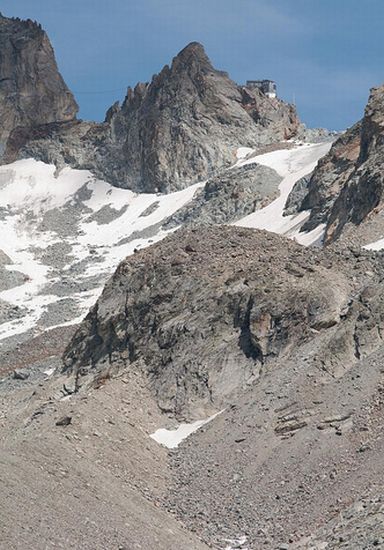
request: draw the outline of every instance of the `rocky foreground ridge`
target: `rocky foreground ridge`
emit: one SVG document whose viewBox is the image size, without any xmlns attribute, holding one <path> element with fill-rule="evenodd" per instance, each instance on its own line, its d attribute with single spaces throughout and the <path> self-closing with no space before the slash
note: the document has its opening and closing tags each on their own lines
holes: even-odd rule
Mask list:
<svg viewBox="0 0 384 550">
<path fill-rule="evenodd" d="M 211 227 L 180 231 L 154 246 L 123 261 L 67 347 L 63 363 L 51 356 L 13 374 L 0 383 L 1 496 L 1 539 L 11 548 L 40 548 L 42 543 L 61 548 L 106 548 L 207 549 L 275 549 L 375 548 L 384 543 L 382 491 L 384 442 L 383 435 L 383 254 L 342 247 L 340 241 L 323 249 L 306 249 L 276 234 L 233 227 Z M 180 420 L 204 419 L 216 412 L 221 413 L 175 449 L 167 450 L 148 436 L 160 428 L 175 428 Z"/>
<path fill-rule="evenodd" d="M 223 540 L 233 539 L 234 533 L 246 536 L 247 548 L 303 548 L 310 549 L 333 548 L 373 548 L 382 542 L 382 461 L 383 441 L 381 427 L 383 408 L 383 268 L 381 255 L 333 245 L 322 250 L 305 248 L 276 235 L 239 228 L 214 227 L 180 231 L 153 247 L 123 261 L 66 349 L 63 370 L 68 385 L 82 396 L 122 375 L 145 377 L 145 387 L 163 414 L 179 420 L 192 420 L 223 411 L 215 420 L 171 454 L 172 483 L 165 505 L 208 545 L 224 549 Z"/>
<path fill-rule="evenodd" d="M 75 335 L 65 355 L 65 371 L 74 373 L 78 385 L 83 385 L 83 375 L 108 377 L 123 367 L 138 369 L 148 376 L 161 409 L 182 418 L 189 418 L 205 407 L 224 407 L 235 394 L 254 384 L 265 370 L 273 369 L 275 363 L 306 356 L 304 349 L 313 346 L 313 350 L 306 359 L 331 376 L 339 377 L 360 358 L 367 355 L 381 345 L 381 266 L 372 253 L 355 253 L 348 251 L 308 250 L 279 236 L 240 228 L 213 227 L 202 230 L 180 231 L 148 250 L 140 252 L 122 262 L 106 286 L 100 298 Z"/>
</svg>

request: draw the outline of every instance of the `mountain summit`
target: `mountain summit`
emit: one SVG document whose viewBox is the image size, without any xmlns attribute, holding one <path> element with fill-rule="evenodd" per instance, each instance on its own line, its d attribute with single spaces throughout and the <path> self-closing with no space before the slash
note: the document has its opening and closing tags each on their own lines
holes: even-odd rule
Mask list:
<svg viewBox="0 0 384 550">
<path fill-rule="evenodd" d="M 200 65 L 201 69 L 205 64 L 207 70 L 215 71 L 208 56 L 205 51 L 204 47 L 200 42 L 193 41 L 180 51 L 178 55 L 173 59 L 173 65 L 175 69 L 177 65 L 181 66 L 184 64 L 189 65 L 189 66 L 195 63 Z"/>
<path fill-rule="evenodd" d="M 130 90 L 120 110 L 111 119 L 113 134 L 122 145 L 129 173 L 128 179 L 129 187 L 166 192 L 204 179 L 220 167 L 233 163 L 235 150 L 241 145 L 255 146 L 283 139 L 286 132 L 293 134 L 298 125 L 297 119 L 290 121 L 291 107 L 279 101 L 273 102 L 260 93 L 253 94 L 255 102 L 259 103 L 261 110 L 268 102 L 269 122 L 264 125 L 252 118 L 245 107 L 242 91 L 224 72 L 214 69 L 201 44 L 192 42 L 174 58 L 170 67 L 166 66 L 155 76 L 150 84 L 137 86 L 134 91 Z"/>
</svg>

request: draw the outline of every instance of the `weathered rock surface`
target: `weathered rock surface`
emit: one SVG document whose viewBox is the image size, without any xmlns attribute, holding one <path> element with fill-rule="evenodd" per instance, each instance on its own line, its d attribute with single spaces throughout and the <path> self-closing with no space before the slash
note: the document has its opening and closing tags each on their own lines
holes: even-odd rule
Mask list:
<svg viewBox="0 0 384 550">
<path fill-rule="evenodd" d="M 297 214 L 299 211 L 304 199 L 308 192 L 308 187 L 311 180 L 312 174 L 308 174 L 297 181 L 291 191 L 286 202 L 285 206 L 284 215 L 289 216 L 287 215 Z"/>
<path fill-rule="evenodd" d="M 322 526 L 314 536 L 308 538 L 298 545 L 299 548 L 310 548 L 314 550 L 320 550 L 324 548 L 331 550 L 336 550 L 344 548 L 359 549 L 357 548 L 372 549 L 384 547 L 384 504 L 382 495 L 374 495 L 369 498 L 362 498 L 357 500 L 352 505 L 332 519 L 324 526 Z"/>
<path fill-rule="evenodd" d="M 314 353 L 313 341 L 307 348 L 301 347 L 299 353 L 268 366 L 259 382 L 231 403 L 221 415 L 184 443 L 180 449 L 172 454 L 174 482 L 169 495 L 169 506 L 185 524 L 215 548 L 223 548 L 222 540 L 246 537 L 246 548 L 322 550 L 326 548 L 371 549 L 382 546 L 384 524 L 382 499 L 384 438 L 382 428 L 384 409 L 383 345 L 370 358 L 357 361 L 337 377 L 313 363 L 303 350 Z"/>
<path fill-rule="evenodd" d="M 274 170 L 268 167 L 256 164 L 252 164 L 225 171 L 207 181 L 203 189 L 199 190 L 193 200 L 173 215 L 164 225 L 165 229 L 176 227 L 180 225 L 195 224 L 202 224 L 206 225 L 228 223 L 235 221 L 265 206 L 279 195 L 278 187 L 282 179 Z"/>
<path fill-rule="evenodd" d="M 5 254 L 3 250 L 0 249 L 0 266 L 3 267 L 3 266 L 12 264 L 12 262 L 10 258 Z"/>
<path fill-rule="evenodd" d="M 295 136 L 301 127 L 295 108 L 278 99 L 270 99 L 257 90 L 250 90 L 237 86 L 224 72 L 214 69 L 202 46 L 197 43 L 191 43 L 174 58 L 171 66 L 167 66 L 148 84 L 141 83 L 129 90 L 122 105 L 115 104 L 108 112 L 104 124 L 87 123 L 53 124 L 28 131 L 22 130 L 15 132 L 10 141 L 7 152 L 7 161 L 30 156 L 46 162 L 54 162 L 58 167 L 68 164 L 75 168 L 88 168 L 96 175 L 118 186 L 146 192 L 167 192 L 180 189 L 211 176 L 217 171 L 234 163 L 236 149 L 241 146 L 255 147 L 288 139 Z"/>
<path fill-rule="evenodd" d="M 382 336 L 384 329 L 383 255 L 344 248 L 339 241 L 321 250 L 307 249 L 276 235 L 233 227 L 218 226 L 180 232 L 124 261 L 65 352 L 65 372 L 43 382 L 42 374 L 34 383 L 34 369 L 27 380 L 10 380 L 0 383 L 2 460 L 0 481 L 3 506 L 1 536 L 7 547 L 39 549 L 42 545 L 88 548 L 131 547 L 222 549 L 229 545 L 226 539 L 246 539 L 247 549 L 320 548 L 326 542 L 338 549 L 339 536 L 359 549 L 361 541 L 380 542 L 381 510 L 374 504 L 370 513 L 349 516 L 349 506 L 367 492 L 369 496 L 382 493 L 384 439 L 383 434 L 384 389 Z M 170 453 L 148 436 L 178 419 L 202 419 L 224 408 L 222 413 Z M 41 370 L 42 359 L 51 369 L 52 351 L 47 349 L 47 332 L 42 339 L 27 343 L 11 361 L 20 368 L 27 369 L 32 356 Z M 68 415 L 72 420 L 65 428 L 54 425 Z"/>
<path fill-rule="evenodd" d="M 363 119 L 351 128 L 335 142 L 330 152 L 319 163 L 312 176 L 308 185 L 308 192 L 297 210 L 312 210 L 308 221 L 303 225 L 302 230 L 307 231 L 313 229 L 322 223 L 326 224 L 324 243 L 329 243 L 338 238 L 348 222 L 357 225 L 361 224 L 374 209 L 382 202 L 384 182 L 382 169 L 384 148 L 384 86 L 372 89 Z"/>
<path fill-rule="evenodd" d="M 14 550 L 54 548 L 142 550 L 149 548 L 156 550 L 209 550 L 207 546 L 178 522 L 162 505 L 169 480 L 169 469 L 167 465 L 167 452 L 148 437 L 156 422 L 160 421 L 156 407 L 147 397 L 147 393 L 137 376 L 111 381 L 108 386 L 84 397 L 71 394 L 66 380 L 28 368 L 30 375 L 27 380 L 15 380 L 12 375 L 0 382 L 0 432 L 1 450 L 0 473 L 1 547 Z M 52 360 L 38 363 L 40 369 L 53 369 Z M 56 424 L 66 417 L 72 421 L 65 427 Z"/>
<path fill-rule="evenodd" d="M 105 288 L 102 295 L 75 335 L 65 354 L 66 371 L 74 373 L 79 385 L 98 376 L 105 377 L 125 366 L 145 373 L 161 409 L 180 418 L 189 418 L 204 410 L 223 407 L 237 395 L 254 384 L 264 370 L 271 368 L 276 361 L 286 361 L 301 349 L 312 344 L 316 350 L 312 359 L 319 367 L 337 377 L 363 355 L 372 351 L 381 344 L 381 286 L 378 282 L 376 265 L 372 266 L 371 283 L 363 282 L 371 254 L 365 253 L 365 268 L 352 253 L 330 255 L 326 252 L 309 251 L 276 235 L 229 227 L 212 228 L 178 232 L 155 247 L 139 253 L 123 261 Z"/>
<path fill-rule="evenodd" d="M 359 122 L 343 134 L 333 145 L 330 151 L 324 158 L 320 160 L 308 183 L 308 190 L 306 194 L 302 199 L 301 204 L 297 204 L 297 211 L 306 210 L 311 210 L 311 214 L 309 219 L 303 227 L 303 230 L 310 231 L 316 227 L 321 223 L 326 223 L 333 205 L 340 193 L 344 185 L 354 170 L 355 163 L 359 157 L 360 151 L 360 139 L 361 123 Z M 295 186 L 286 204 L 295 202 L 295 197 L 293 196 L 297 190 Z"/>
<path fill-rule="evenodd" d="M 0 291 L 7 290 L 11 288 L 15 287 L 23 283 L 26 279 L 26 275 L 16 270 L 8 269 L 12 264 L 11 260 L 0 248 Z M 3 309 L 0 305 L 0 309 Z"/>
<path fill-rule="evenodd" d="M 4 17 L 0 13 L 0 118 L 1 122 L 0 135 L 0 159 L 9 134 L 17 127 L 33 127 L 47 123 L 74 120 L 78 107 L 72 95 L 58 71 L 52 47 L 46 34 L 37 23 L 30 20 L 24 21 L 17 19 Z"/>
<path fill-rule="evenodd" d="M 22 317 L 23 313 L 23 309 L 17 306 L 13 306 L 0 298 L 0 323 L 2 323 Z M 4 289 L 4 283 L 0 286 Z M 1 277 L 1 271 L 0 274 Z"/>
<path fill-rule="evenodd" d="M 330 242 L 339 236 L 346 223 L 351 222 L 356 225 L 360 224 L 374 208 L 380 204 L 383 198 L 384 182 L 383 164 L 384 152 L 384 86 L 372 89 L 361 127 L 360 153 L 355 165 L 354 171 L 348 179 L 332 209 L 328 220 L 325 238 L 325 242 Z"/>
</svg>

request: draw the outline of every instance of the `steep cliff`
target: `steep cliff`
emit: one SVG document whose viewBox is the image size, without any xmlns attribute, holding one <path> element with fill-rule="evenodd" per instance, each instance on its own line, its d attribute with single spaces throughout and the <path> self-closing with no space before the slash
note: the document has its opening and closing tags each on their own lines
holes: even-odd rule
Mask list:
<svg viewBox="0 0 384 550">
<path fill-rule="evenodd" d="M 17 19 L 6 18 L 0 14 L 0 118 L 1 122 L 0 133 L 0 156 L 11 132 L 18 127 L 33 127 L 47 123 L 74 120 L 78 107 L 72 95 L 58 71 L 53 50 L 47 35 L 42 29 L 40 25 L 30 20 L 24 21 Z"/>
<path fill-rule="evenodd" d="M 372 89 L 362 122 L 360 140 L 360 153 L 355 164 L 354 170 L 344 186 L 331 211 L 328 219 L 325 237 L 325 242 L 331 242 L 339 236 L 348 221 L 358 225 L 383 201 L 384 183 L 383 161 L 384 155 L 384 85 Z"/>
<path fill-rule="evenodd" d="M 384 187 L 383 165 L 384 151 L 384 86 L 372 89 L 363 119 L 348 130 L 335 142 L 330 151 L 318 164 L 308 183 L 307 192 L 298 209 L 300 211 L 307 210 L 311 211 L 309 219 L 302 227 L 303 232 L 310 230 L 322 223 L 326 225 L 324 241 L 327 244 L 338 238 L 348 222 L 357 225 L 361 224 L 373 210 L 382 203 Z"/>
<path fill-rule="evenodd" d="M 303 230 L 311 230 L 321 223 L 326 223 L 330 212 L 345 183 L 354 171 L 356 162 L 359 156 L 360 150 L 360 142 L 361 122 L 359 122 L 346 131 L 333 145 L 329 153 L 323 158 L 319 162 L 308 183 L 307 193 L 302 202 L 300 210 L 310 210 L 311 214 L 309 219 L 303 227 Z"/>
</svg>

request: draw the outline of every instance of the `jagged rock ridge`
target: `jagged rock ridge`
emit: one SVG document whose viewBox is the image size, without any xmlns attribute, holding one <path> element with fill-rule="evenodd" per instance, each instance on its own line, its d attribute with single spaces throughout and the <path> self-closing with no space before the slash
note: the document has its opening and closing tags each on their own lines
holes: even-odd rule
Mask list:
<svg viewBox="0 0 384 550">
<path fill-rule="evenodd" d="M 224 72 L 214 69 L 202 46 L 197 43 L 191 43 L 175 57 L 171 65 L 166 67 L 147 84 L 140 83 L 133 89 L 129 89 L 123 105 L 115 104 L 108 111 L 103 124 L 88 123 L 52 124 L 35 128 L 31 131 L 19 130 L 14 133 L 8 144 L 7 161 L 29 156 L 61 166 L 67 164 L 73 167 L 89 169 L 96 175 L 118 186 L 146 192 L 167 192 L 177 190 L 204 179 L 234 162 L 236 149 L 240 146 L 257 146 L 285 140 L 294 136 L 302 129 L 294 107 L 278 99 L 270 99 L 258 90 L 250 90 L 237 86 Z"/>
</svg>

